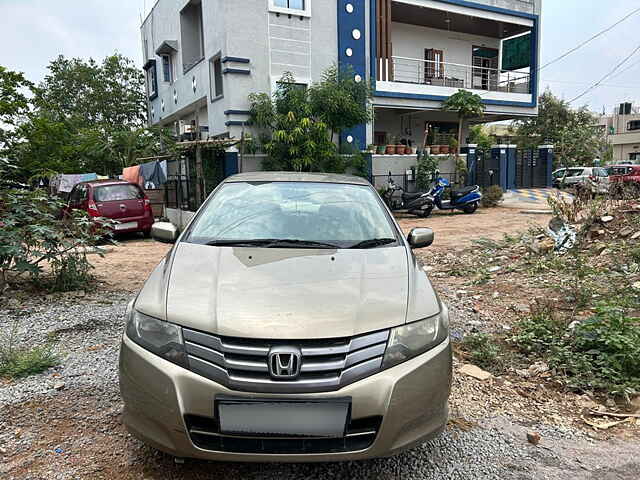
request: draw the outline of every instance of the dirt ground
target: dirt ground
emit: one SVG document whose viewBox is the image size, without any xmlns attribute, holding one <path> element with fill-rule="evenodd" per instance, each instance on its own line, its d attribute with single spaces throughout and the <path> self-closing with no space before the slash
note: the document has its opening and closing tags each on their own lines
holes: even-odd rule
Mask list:
<svg viewBox="0 0 640 480">
<path fill-rule="evenodd" d="M 491 209 L 481 209 L 471 216 L 458 212 L 434 212 L 431 217 L 424 219 L 401 213 L 397 217 L 401 227 L 407 235 L 412 228 L 421 227 L 431 227 L 435 233 L 435 241 L 430 249 L 436 250 L 466 247 L 475 239 L 486 237 L 499 240 L 505 234 L 512 234 L 523 231 L 531 224 L 544 225 L 548 223 L 551 215 L 543 214 L 523 214 L 519 208 L 498 207 Z M 106 247 L 110 251 L 102 258 L 96 255 L 91 256 L 91 262 L 96 268 L 95 274 L 108 290 L 123 290 L 135 292 L 140 288 L 149 274 L 172 246 L 136 236 L 130 236 L 118 239 L 118 245 Z"/>
</svg>

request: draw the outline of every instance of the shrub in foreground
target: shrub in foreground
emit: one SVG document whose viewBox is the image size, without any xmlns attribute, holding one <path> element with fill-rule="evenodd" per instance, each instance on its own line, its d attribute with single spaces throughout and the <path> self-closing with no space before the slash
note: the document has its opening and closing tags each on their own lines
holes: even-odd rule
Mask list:
<svg viewBox="0 0 640 480">
<path fill-rule="evenodd" d="M 621 309 L 608 305 L 600 305 L 592 317 L 579 323 L 569 325 L 547 313 L 540 313 L 519 323 L 517 334 L 512 339 L 514 343 L 522 352 L 542 357 L 548 362 L 550 367 L 565 376 L 565 385 L 571 389 L 598 391 L 617 396 L 622 396 L 628 399 L 640 391 L 640 323 L 637 319 L 628 317 Z"/>
</svg>

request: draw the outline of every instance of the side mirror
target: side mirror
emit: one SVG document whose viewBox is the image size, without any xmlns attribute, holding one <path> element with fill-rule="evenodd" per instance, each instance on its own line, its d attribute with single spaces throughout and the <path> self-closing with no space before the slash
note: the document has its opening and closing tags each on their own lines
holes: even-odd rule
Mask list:
<svg viewBox="0 0 640 480">
<path fill-rule="evenodd" d="M 175 243 L 179 235 L 178 230 L 176 226 L 169 222 L 157 222 L 152 225 L 151 235 L 154 240 L 159 241 L 165 243 Z"/>
<path fill-rule="evenodd" d="M 433 243 L 434 239 L 434 231 L 430 228 L 413 228 L 409 234 L 407 239 L 409 244 L 412 248 L 424 248 L 429 246 Z"/>
</svg>

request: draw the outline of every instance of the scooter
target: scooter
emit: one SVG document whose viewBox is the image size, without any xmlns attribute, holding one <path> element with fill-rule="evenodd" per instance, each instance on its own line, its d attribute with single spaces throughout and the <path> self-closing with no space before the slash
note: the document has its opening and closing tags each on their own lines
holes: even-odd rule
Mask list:
<svg viewBox="0 0 640 480">
<path fill-rule="evenodd" d="M 449 180 L 439 177 L 429 194 L 433 201 L 431 210 L 435 207 L 441 210 L 450 210 L 457 209 L 462 211 L 466 214 L 473 214 L 478 208 L 483 195 L 478 185 L 464 187 L 450 190 L 450 200 L 443 200 L 442 197 L 446 189 L 451 187 Z"/>
<path fill-rule="evenodd" d="M 429 216 L 433 208 L 433 200 L 428 192 L 406 193 L 403 188 L 396 184 L 390 176 L 387 184 L 387 188 L 383 198 L 392 211 L 406 210 L 410 214 L 425 217 Z M 397 193 L 402 194 L 398 197 Z"/>
<path fill-rule="evenodd" d="M 435 207 L 441 210 L 450 210 L 457 209 L 462 211 L 467 214 L 473 214 L 478 209 L 482 194 L 479 186 L 470 186 L 459 189 L 451 189 L 451 200 L 443 200 L 442 198 L 446 189 L 451 187 L 450 182 L 442 177 L 438 177 L 433 187 L 428 192 L 406 193 L 400 186 L 396 185 L 391 176 L 388 181 L 388 186 L 385 196 L 385 200 L 392 210 L 405 210 L 409 213 L 415 215 L 425 218 L 429 217 Z M 401 192 L 401 197 L 397 199 L 396 192 Z"/>
</svg>

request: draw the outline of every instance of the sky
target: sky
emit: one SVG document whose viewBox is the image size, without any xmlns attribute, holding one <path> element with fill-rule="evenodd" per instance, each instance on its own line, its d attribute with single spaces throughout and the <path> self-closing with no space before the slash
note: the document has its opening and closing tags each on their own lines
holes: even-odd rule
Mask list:
<svg viewBox="0 0 640 480">
<path fill-rule="evenodd" d="M 67 56 L 100 59 L 116 51 L 135 60 L 137 64 L 141 65 L 141 52 L 139 28 L 141 16 L 152 7 L 154 0 L 0 0 L 0 40 L 5 47 L 0 54 L 0 64 L 10 69 L 24 72 L 29 79 L 38 83 L 44 76 L 48 62 L 60 54 Z M 638 13 L 611 31 L 565 59 L 541 71 L 540 91 L 548 87 L 559 97 L 570 101 L 596 82 L 639 45 L 640 17 Z M 640 0 L 543 0 L 541 56 L 543 64 L 559 56 L 597 32 L 611 25 L 639 6 Z M 588 105 L 594 112 L 611 111 L 615 104 L 632 100 L 640 105 L 640 50 L 619 70 L 619 74 L 576 102 L 575 106 Z"/>
</svg>

